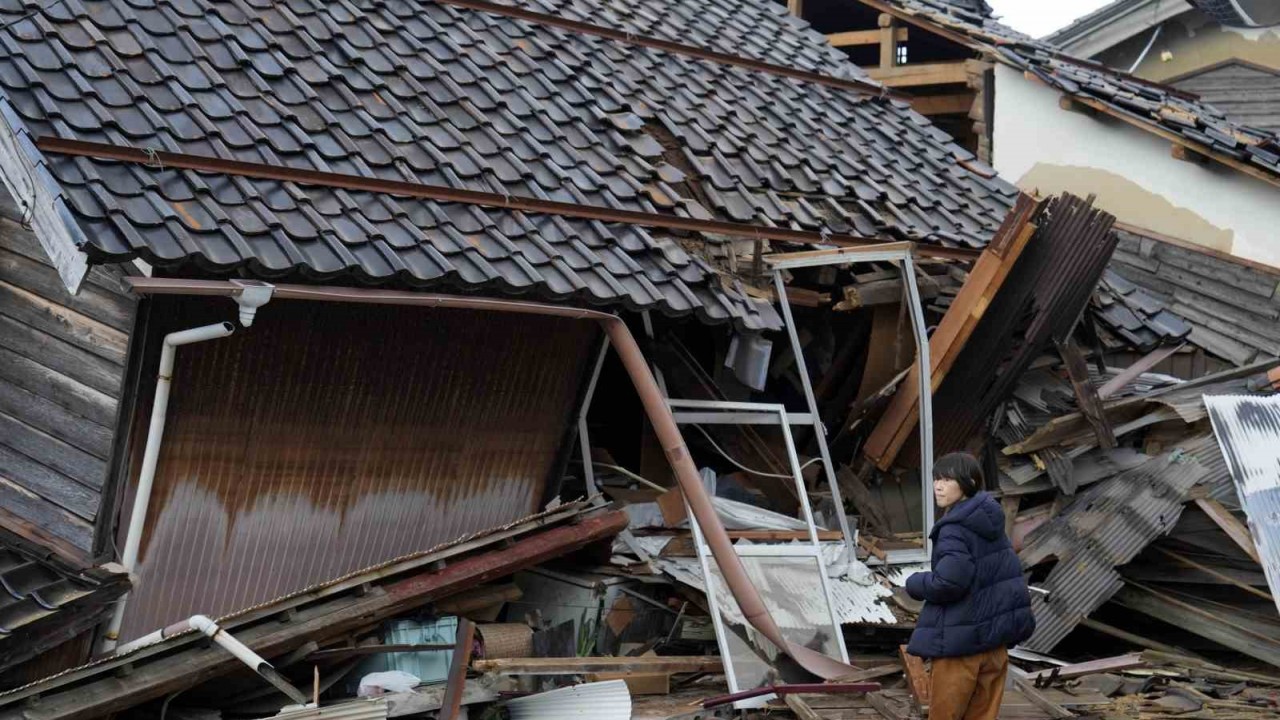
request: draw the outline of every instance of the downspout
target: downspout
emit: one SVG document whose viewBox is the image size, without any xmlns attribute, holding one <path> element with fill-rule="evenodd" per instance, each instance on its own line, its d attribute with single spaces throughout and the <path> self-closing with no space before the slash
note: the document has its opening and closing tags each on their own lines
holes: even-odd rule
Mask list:
<svg viewBox="0 0 1280 720">
<path fill-rule="evenodd" d="M 745 568 L 707 494 L 665 398 L 634 337 L 624 322 L 615 315 L 593 310 L 520 301 L 440 295 L 403 291 L 293 285 L 276 285 L 274 298 L 289 299 L 467 309 L 542 315 L 595 320 L 603 327 L 626 369 L 671 466 L 677 481 L 703 533 L 726 583 L 748 622 L 807 671 L 828 681 L 846 677 L 857 669 L 838 660 L 786 640 L 746 573 Z M 192 295 L 233 295 L 239 290 L 231 282 L 131 277 L 126 279 L 135 292 Z"/>
<path fill-rule="evenodd" d="M 308 704 L 308 698 L 279 674 L 271 664 L 217 625 L 213 620 L 203 615 L 196 615 L 189 618 L 134 640 L 119 647 L 117 652 L 124 654 L 191 630 L 203 633 L 298 704 Z"/>
<path fill-rule="evenodd" d="M 127 572 L 132 574 L 136 567 L 147 512 L 151 496 L 162 441 L 177 347 L 209 340 L 227 337 L 234 332 L 234 326 L 227 321 L 167 334 L 163 341 L 155 393 L 143 459 L 121 561 Z M 109 625 L 100 645 L 100 652 L 107 653 L 115 651 L 127 603 L 128 593 L 117 600 Z"/>
</svg>

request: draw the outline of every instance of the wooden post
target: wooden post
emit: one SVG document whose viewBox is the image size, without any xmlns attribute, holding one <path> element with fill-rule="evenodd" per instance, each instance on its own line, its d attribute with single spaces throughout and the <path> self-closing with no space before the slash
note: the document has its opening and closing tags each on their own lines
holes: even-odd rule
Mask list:
<svg viewBox="0 0 1280 720">
<path fill-rule="evenodd" d="M 912 695 L 922 713 L 927 717 L 930 703 L 930 673 L 925 667 L 922 659 L 908 653 L 906 645 L 899 645 L 899 653 Z"/>
<path fill-rule="evenodd" d="M 787 5 L 789 15 L 790 14 L 798 17 L 802 17 L 803 9 L 803 0 L 788 0 Z"/>
<path fill-rule="evenodd" d="M 878 19 L 878 24 L 880 28 L 880 68 L 885 69 L 893 68 L 896 64 L 896 44 L 895 19 L 890 15 L 881 13 Z"/>
<path fill-rule="evenodd" d="M 466 673 L 471 661 L 472 651 L 475 634 L 475 624 L 468 620 L 460 618 L 458 623 L 455 646 L 450 663 L 449 672 L 445 693 L 439 715 L 440 720 L 458 720 L 466 684 Z"/>
<path fill-rule="evenodd" d="M 1114 433 L 1104 411 L 1096 389 L 1089 377 L 1087 363 L 1082 352 L 1069 335 L 1065 340 L 1055 341 L 1071 381 L 1080 410 L 1092 428 L 1098 440 L 1099 446 L 1103 448 L 1116 448 L 1117 442 Z"/>
</svg>

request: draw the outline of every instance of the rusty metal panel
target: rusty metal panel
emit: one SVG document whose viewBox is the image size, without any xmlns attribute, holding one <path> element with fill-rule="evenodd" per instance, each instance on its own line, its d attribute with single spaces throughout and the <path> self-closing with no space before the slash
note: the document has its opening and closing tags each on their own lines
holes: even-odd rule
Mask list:
<svg viewBox="0 0 1280 720">
<path fill-rule="evenodd" d="M 539 501 L 570 417 L 596 329 L 590 324 L 549 317 L 277 301 L 259 313 L 258 322 L 227 339 L 183 348 L 178 355 L 168 421 L 133 594 L 121 638 L 127 640 L 197 612 L 218 616 L 375 563 L 528 515 Z M 212 308 L 230 310 L 208 298 L 157 305 L 154 337 L 202 322 Z M 140 406 L 133 437 L 142 437 L 150 404 Z"/>
</svg>

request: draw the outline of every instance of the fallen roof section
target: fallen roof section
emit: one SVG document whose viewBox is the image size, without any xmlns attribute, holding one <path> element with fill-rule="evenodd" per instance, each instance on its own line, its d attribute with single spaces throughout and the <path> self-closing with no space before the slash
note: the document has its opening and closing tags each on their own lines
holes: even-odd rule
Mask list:
<svg viewBox="0 0 1280 720">
<path fill-rule="evenodd" d="M 583 207 L 870 237 L 884 235 L 970 249 L 985 244 L 1017 192 L 903 102 L 779 73 L 798 59 L 812 72 L 857 85 L 864 76 L 810 28 L 764 0 L 721 0 L 712 4 L 657 0 L 609 13 L 527 4 L 534 16 L 510 6 L 458 0 L 447 3 L 414 2 L 363 9 L 312 1 L 247 13 L 221 3 L 95 12 L 63 5 L 0 15 L 10 30 L 0 44 L 0 75 L 8 133 L 0 147 L 6 178 L 34 177 L 9 189 L 40 212 L 33 222 L 45 242 L 101 262 L 137 257 L 173 272 L 456 289 L 657 311 L 757 330 L 779 326 L 775 316 L 670 235 L 638 226 L 307 184 L 194 172 L 157 162 L 135 165 L 40 151 L 39 142 L 78 141 L 574 204 Z M 642 35 L 725 55 L 731 33 L 751 18 L 750 37 L 737 61 L 631 41 Z M 558 14 L 596 23 L 594 33 L 566 31 Z M 744 67 L 746 59 L 779 67 Z"/>
<path fill-rule="evenodd" d="M 128 576 L 117 565 L 74 572 L 43 559 L 34 557 L 25 551 L 0 539 L 0 672 L 49 650 L 96 626 L 104 617 L 112 602 L 129 588 Z"/>
<path fill-rule="evenodd" d="M 617 511 L 597 512 L 581 501 L 419 553 L 399 558 L 221 618 L 218 622 L 252 650 L 270 659 L 310 641 L 336 637 L 353 628 L 396 614 L 608 538 L 626 527 L 626 514 Z M 39 719 L 93 717 L 116 712 L 237 669 L 241 662 L 220 648 L 202 646 L 200 634 L 188 632 L 122 655 L 114 655 L 0 695 L 0 717 Z M 284 611 L 292 612 L 292 622 L 281 624 L 276 620 Z M 126 665 L 133 667 L 129 675 L 117 678 L 115 670 Z M 39 694 L 38 704 L 19 705 L 22 700 Z"/>
<path fill-rule="evenodd" d="M 1249 526 L 1259 559 L 1274 597 L 1280 598 L 1280 396 L 1237 396 L 1206 396 L 1205 400 L 1216 436 L 1235 484 L 1240 503 L 1249 520 Z"/>
<path fill-rule="evenodd" d="M 1124 583 L 1115 568 L 1129 562 L 1151 542 L 1174 527 L 1193 486 L 1209 474 L 1206 469 L 1179 447 L 1136 468 L 1094 486 L 1077 496 L 1064 512 L 1031 534 L 1019 556 L 1025 569 L 1050 561 L 1057 561 L 1041 586 L 1049 595 L 1035 594 L 1032 602 L 1037 628 L 1022 647 L 1039 652 L 1050 652 L 1073 628 L 1121 589 Z"/>
</svg>

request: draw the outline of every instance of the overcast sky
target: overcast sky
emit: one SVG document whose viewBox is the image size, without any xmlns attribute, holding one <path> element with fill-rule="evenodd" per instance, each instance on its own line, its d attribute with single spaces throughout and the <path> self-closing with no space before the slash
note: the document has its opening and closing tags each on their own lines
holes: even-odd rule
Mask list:
<svg viewBox="0 0 1280 720">
<path fill-rule="evenodd" d="M 1109 3 L 1111 0 L 987 0 L 1003 23 L 1034 37 L 1041 37 L 1068 24 L 1073 20 Z"/>
</svg>

